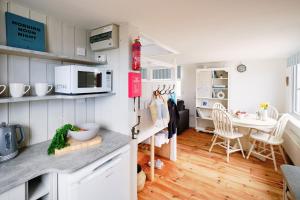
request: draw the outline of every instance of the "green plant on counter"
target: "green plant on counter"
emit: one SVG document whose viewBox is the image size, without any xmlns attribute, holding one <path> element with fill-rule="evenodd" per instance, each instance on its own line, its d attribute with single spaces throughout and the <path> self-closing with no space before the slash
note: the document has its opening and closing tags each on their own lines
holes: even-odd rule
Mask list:
<svg viewBox="0 0 300 200">
<path fill-rule="evenodd" d="M 67 140 L 68 130 L 75 131 L 81 130 L 79 128 L 70 124 L 65 124 L 65 125 L 61 127 L 56 130 L 56 134 L 54 136 L 49 147 L 48 148 L 48 155 L 54 154 L 55 153 L 55 149 L 61 149 L 69 145 L 67 142 Z"/>
</svg>

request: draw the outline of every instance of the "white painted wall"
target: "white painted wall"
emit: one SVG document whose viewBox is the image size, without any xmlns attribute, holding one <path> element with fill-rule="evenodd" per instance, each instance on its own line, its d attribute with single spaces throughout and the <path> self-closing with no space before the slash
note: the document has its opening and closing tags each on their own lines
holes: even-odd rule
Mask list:
<svg viewBox="0 0 300 200">
<path fill-rule="evenodd" d="M 268 60 L 246 61 L 242 62 L 247 66 L 247 71 L 243 73 L 240 73 L 236 71 L 235 67 L 232 68 L 230 75 L 230 90 L 229 88 L 230 96 L 230 102 L 229 100 L 230 109 L 237 110 L 247 111 L 252 113 L 257 111 L 258 107 L 261 102 L 268 102 L 279 110 L 279 112 L 285 112 L 285 81 L 286 63 L 286 59 L 271 59 L 273 60 Z M 237 66 L 236 64 L 233 66 Z"/>
<path fill-rule="evenodd" d="M 236 67 L 240 62 L 231 62 L 214 64 L 213 67 L 230 67 L 230 92 L 229 94 L 230 102 L 229 101 L 230 109 L 246 111 L 252 113 L 256 112 L 260 103 L 266 101 L 273 105 L 281 112 L 286 112 L 286 107 L 285 103 L 286 99 L 286 88 L 285 84 L 286 68 L 286 59 L 270 59 L 266 60 L 254 60 L 242 61 L 247 67 L 247 71 L 243 73 L 236 72 Z M 186 107 L 190 109 L 190 125 L 194 127 L 195 105 L 195 74 L 196 68 L 200 66 L 200 64 L 196 65 L 191 65 L 183 66 L 182 91 L 182 99 L 185 101 Z"/>
<path fill-rule="evenodd" d="M 195 64 L 193 65 L 186 65 L 182 66 L 182 70 L 181 89 L 181 99 L 184 100 L 186 109 L 189 109 L 190 121 L 190 125 L 191 127 L 195 127 L 195 113 L 196 99 L 195 101 L 196 95 L 196 71 L 197 65 Z"/>
</svg>

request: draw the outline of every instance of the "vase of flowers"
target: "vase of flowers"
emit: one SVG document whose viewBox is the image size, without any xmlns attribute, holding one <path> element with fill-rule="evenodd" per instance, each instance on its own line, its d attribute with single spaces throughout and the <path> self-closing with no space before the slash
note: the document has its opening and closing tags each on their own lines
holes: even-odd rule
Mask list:
<svg viewBox="0 0 300 200">
<path fill-rule="evenodd" d="M 260 104 L 261 114 L 261 118 L 264 122 L 265 121 L 268 119 L 268 110 L 269 104 L 267 103 L 262 103 Z"/>
</svg>

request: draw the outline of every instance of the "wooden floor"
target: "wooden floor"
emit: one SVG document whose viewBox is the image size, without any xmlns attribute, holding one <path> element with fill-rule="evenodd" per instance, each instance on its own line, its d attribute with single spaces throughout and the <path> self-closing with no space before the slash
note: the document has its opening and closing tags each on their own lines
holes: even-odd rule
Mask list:
<svg viewBox="0 0 300 200">
<path fill-rule="evenodd" d="M 272 161 L 263 162 L 250 156 L 249 160 L 243 159 L 242 155 L 238 152 L 231 154 L 230 163 L 226 163 L 226 157 L 225 150 L 219 147 L 215 146 L 211 153 L 208 152 L 211 142 L 212 135 L 204 133 L 198 133 L 192 129 L 190 129 L 178 137 L 178 160 L 174 162 L 161 158 L 166 166 L 161 170 L 156 169 L 155 182 L 147 181 L 144 189 L 138 195 L 138 200 L 165 200 L 169 199 L 192 200 L 201 199 L 205 200 L 230 199 L 259 199 L 263 200 L 274 199 L 281 199 L 282 185 L 282 177 L 281 172 L 275 172 Z M 150 168 L 145 164 L 149 161 L 149 157 L 145 151 L 139 150 L 138 162 L 141 164 L 143 169 L 148 173 Z M 278 165 L 284 163 L 277 155 Z"/>
</svg>

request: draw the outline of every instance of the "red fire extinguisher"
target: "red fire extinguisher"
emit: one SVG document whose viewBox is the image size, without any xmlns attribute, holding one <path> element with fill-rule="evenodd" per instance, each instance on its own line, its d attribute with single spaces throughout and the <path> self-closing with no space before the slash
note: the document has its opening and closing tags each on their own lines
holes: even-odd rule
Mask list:
<svg viewBox="0 0 300 200">
<path fill-rule="evenodd" d="M 132 70 L 140 70 L 140 64 L 141 48 L 141 44 L 139 38 L 135 39 L 133 44 L 132 45 Z"/>
</svg>

